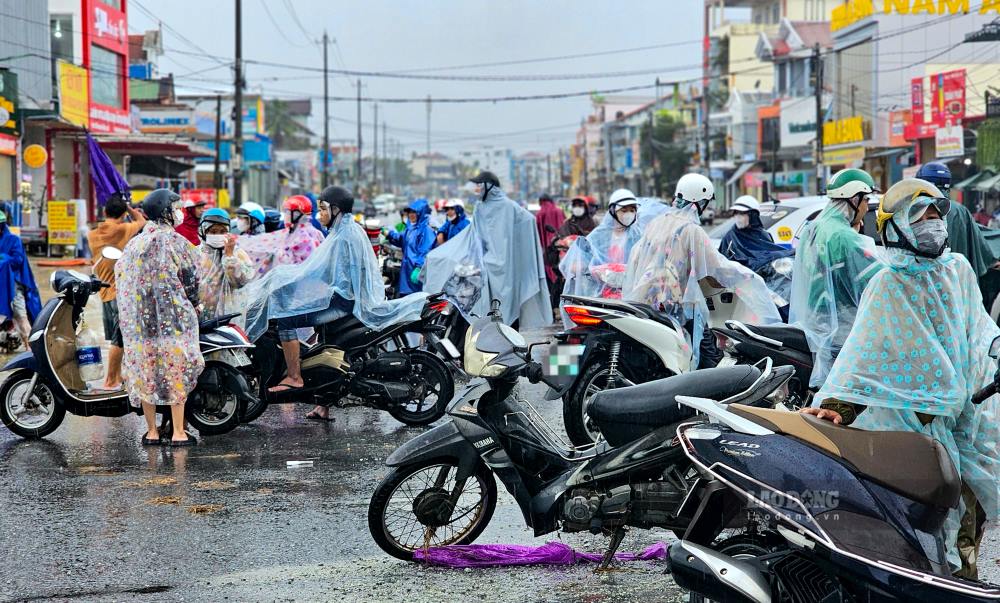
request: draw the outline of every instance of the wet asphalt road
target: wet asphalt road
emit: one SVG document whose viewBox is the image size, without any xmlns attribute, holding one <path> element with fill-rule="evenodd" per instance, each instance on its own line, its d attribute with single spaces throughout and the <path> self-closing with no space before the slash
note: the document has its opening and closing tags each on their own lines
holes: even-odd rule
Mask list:
<svg viewBox="0 0 1000 603">
<path fill-rule="evenodd" d="M 595 602 L 687 600 L 657 561 L 619 564 L 620 570 L 595 576 L 592 566 L 457 570 L 437 569 L 395 560 L 377 548 L 368 533 L 366 516 L 369 497 L 386 470 L 381 463 L 392 450 L 423 430 L 402 426 L 386 414 L 361 407 L 334 411 L 337 422 L 328 425 L 302 419 L 309 405 L 272 406 L 261 418 L 226 435 L 204 439 L 196 448 L 141 448 L 142 420 L 136 416 L 113 419 L 68 417 L 60 429 L 43 441 L 23 441 L 0 429 L 0 601 L 417 601 L 449 600 Z M 606 538 L 580 534 L 549 535 L 537 538 L 525 527 L 517 506 L 501 486 L 497 511 L 478 543 L 540 544 L 558 538 L 582 551 L 603 551 Z M 997 561 L 998 542 L 996 529 L 988 531 L 980 562 L 984 578 L 1000 582 Z M 562 432 L 560 404 L 542 401 L 543 388 L 526 385 L 525 393 L 552 425 Z M 634 530 L 621 548 L 636 552 L 657 541 L 671 539 L 667 534 Z M 287 469 L 287 460 L 314 460 L 313 468 Z M 530 333 L 528 340 L 542 339 L 543 333 Z M 87 315 L 100 319 L 92 307 Z"/>
</svg>

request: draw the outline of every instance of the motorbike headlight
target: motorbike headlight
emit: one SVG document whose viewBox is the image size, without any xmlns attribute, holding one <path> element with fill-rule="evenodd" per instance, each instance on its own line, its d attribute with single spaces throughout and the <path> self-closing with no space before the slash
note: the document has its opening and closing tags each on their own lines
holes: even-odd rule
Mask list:
<svg viewBox="0 0 1000 603">
<path fill-rule="evenodd" d="M 471 375 L 489 377 L 497 376 L 502 373 L 505 367 L 492 367 L 488 366 L 499 354 L 493 353 L 486 353 L 477 349 L 476 345 L 480 332 L 471 329 L 467 332 L 464 348 L 464 360 L 463 365 L 466 372 Z M 492 372 L 496 368 L 501 369 L 496 375 L 492 374 L 484 374 L 484 370 Z"/>
<path fill-rule="evenodd" d="M 479 372 L 479 376 L 489 378 L 498 377 L 504 373 L 507 369 L 507 367 L 500 365 L 489 365 L 482 368 Z"/>
<path fill-rule="evenodd" d="M 793 269 L 793 259 L 786 257 L 784 258 L 780 258 L 772 262 L 772 267 L 776 273 L 780 274 L 787 277 L 791 277 Z"/>
</svg>

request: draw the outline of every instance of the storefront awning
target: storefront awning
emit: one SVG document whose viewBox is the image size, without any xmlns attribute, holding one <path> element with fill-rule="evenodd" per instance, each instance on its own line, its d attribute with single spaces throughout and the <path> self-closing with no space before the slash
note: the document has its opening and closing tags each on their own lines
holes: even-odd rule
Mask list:
<svg viewBox="0 0 1000 603">
<path fill-rule="evenodd" d="M 128 170 L 130 174 L 141 174 L 163 178 L 174 178 L 194 167 L 194 163 L 186 163 L 174 160 L 165 156 L 145 155 L 135 155 L 129 160 Z"/>
<path fill-rule="evenodd" d="M 981 180 L 993 177 L 995 173 L 988 171 L 983 171 L 973 175 L 955 184 L 951 188 L 954 190 L 966 190 L 972 187 L 977 182 Z"/>
<path fill-rule="evenodd" d="M 214 150 L 191 141 L 174 140 L 154 138 L 148 135 L 130 135 L 117 137 L 103 137 L 98 139 L 103 149 L 107 152 L 118 153 L 126 155 L 137 156 L 190 157 L 214 156 Z"/>
<path fill-rule="evenodd" d="M 758 162 L 748 162 L 740 165 L 738 167 L 732 176 L 727 180 L 726 185 L 729 186 L 733 185 L 736 182 L 748 171 Z"/>
<path fill-rule="evenodd" d="M 989 192 L 995 190 L 1000 190 L 1000 174 L 998 174 L 981 180 L 974 185 L 972 189 L 982 192 Z"/>
<path fill-rule="evenodd" d="M 910 150 L 911 147 L 899 147 L 886 149 L 875 152 L 866 155 L 865 159 L 869 159 L 894 156 L 902 154 Z"/>
</svg>

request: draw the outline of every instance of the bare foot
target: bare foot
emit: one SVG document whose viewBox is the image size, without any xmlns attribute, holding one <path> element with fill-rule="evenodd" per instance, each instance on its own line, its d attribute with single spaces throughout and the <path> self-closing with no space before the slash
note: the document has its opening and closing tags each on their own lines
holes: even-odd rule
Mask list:
<svg viewBox="0 0 1000 603">
<path fill-rule="evenodd" d="M 297 379 L 293 379 L 286 377 L 275 386 L 271 387 L 268 391 L 274 393 L 279 393 L 301 388 L 304 387 L 304 382 L 302 378 Z"/>
<path fill-rule="evenodd" d="M 324 406 L 316 406 L 313 410 L 309 412 L 306 416 L 307 419 L 316 419 L 329 420 L 329 408 Z"/>
<path fill-rule="evenodd" d="M 105 382 L 102 387 L 103 389 L 111 391 L 119 390 L 123 388 L 123 382 L 120 381 L 116 383 L 111 383 Z"/>
</svg>

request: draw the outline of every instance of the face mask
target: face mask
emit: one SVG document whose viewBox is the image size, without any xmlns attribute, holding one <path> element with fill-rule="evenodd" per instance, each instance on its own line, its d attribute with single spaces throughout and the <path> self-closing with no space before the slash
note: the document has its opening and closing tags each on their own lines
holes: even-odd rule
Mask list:
<svg viewBox="0 0 1000 603">
<path fill-rule="evenodd" d="M 243 233 L 248 232 L 250 228 L 249 220 L 241 218 L 237 219 L 236 226 L 237 232 Z"/>
<path fill-rule="evenodd" d="M 181 224 L 184 220 L 184 212 L 180 209 L 173 209 L 173 220 L 174 224 Z"/>
<path fill-rule="evenodd" d="M 626 228 L 630 226 L 635 222 L 636 218 L 636 212 L 628 212 L 616 213 L 616 216 L 619 223 Z"/>
<path fill-rule="evenodd" d="M 585 215 L 586 211 L 585 207 L 579 206 L 574 206 L 571 210 L 572 215 L 576 217 L 581 217 Z"/>
<path fill-rule="evenodd" d="M 282 220 L 286 226 L 290 225 L 292 223 L 288 212 L 282 212 L 281 216 Z"/>
<path fill-rule="evenodd" d="M 735 223 L 737 228 L 742 229 L 748 228 L 750 223 L 750 218 L 749 214 L 740 213 L 735 216 Z"/>
<path fill-rule="evenodd" d="M 940 219 L 930 219 L 911 225 L 916 242 L 917 249 L 923 253 L 936 257 L 942 253 L 947 240 L 948 235 L 945 221 Z"/>
<path fill-rule="evenodd" d="M 446 212 L 447 219 L 453 221 L 457 218 L 457 214 L 454 210 L 450 210 Z"/>
<path fill-rule="evenodd" d="M 206 245 L 215 249 L 220 249 L 224 248 L 227 242 L 227 235 L 223 234 L 206 234 L 205 241 Z"/>
</svg>

